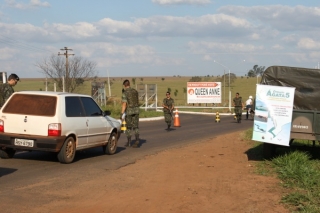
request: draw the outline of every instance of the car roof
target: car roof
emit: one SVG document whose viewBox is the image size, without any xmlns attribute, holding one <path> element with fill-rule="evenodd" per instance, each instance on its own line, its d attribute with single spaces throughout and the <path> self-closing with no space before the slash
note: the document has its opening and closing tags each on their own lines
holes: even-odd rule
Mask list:
<svg viewBox="0 0 320 213">
<path fill-rule="evenodd" d="M 88 97 L 92 97 L 88 95 L 74 93 L 62 92 L 46 91 L 20 91 L 18 92 L 14 92 L 18 94 L 36 95 L 40 95 L 55 96 L 75 96 Z"/>
</svg>

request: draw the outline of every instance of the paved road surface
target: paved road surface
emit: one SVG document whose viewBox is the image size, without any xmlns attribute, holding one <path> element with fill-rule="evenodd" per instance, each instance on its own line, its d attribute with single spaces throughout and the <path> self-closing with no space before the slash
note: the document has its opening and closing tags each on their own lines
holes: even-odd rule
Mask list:
<svg viewBox="0 0 320 213">
<path fill-rule="evenodd" d="M 243 120 L 241 124 L 236 123 L 232 116 L 221 116 L 221 122 L 216 124 L 214 115 L 201 115 L 187 114 L 179 113 L 181 127 L 175 127 L 169 132 L 165 130 L 166 126 L 164 120 L 148 121 L 140 122 L 141 136 L 141 144 L 140 148 L 125 148 L 124 145 L 126 141 L 125 135 L 121 135 L 118 146 L 118 150 L 116 154 L 111 156 L 102 154 L 102 148 L 100 147 L 87 150 L 76 153 L 75 161 L 71 164 L 60 164 L 57 159 L 56 154 L 43 152 L 24 152 L 16 154 L 13 159 L 0 159 L 0 189 L 1 193 L 10 192 L 11 189 L 22 187 L 27 184 L 35 184 L 46 178 L 61 177 L 65 177 L 67 181 L 72 181 L 67 178 L 69 173 L 79 174 L 79 176 L 90 173 L 92 175 L 98 174 L 104 170 L 116 169 L 135 162 L 138 159 L 142 158 L 147 155 L 151 155 L 163 150 L 170 148 L 183 146 L 186 144 L 195 143 L 204 139 L 213 138 L 218 135 L 240 130 L 245 130 L 253 126 L 253 120 Z"/>
</svg>

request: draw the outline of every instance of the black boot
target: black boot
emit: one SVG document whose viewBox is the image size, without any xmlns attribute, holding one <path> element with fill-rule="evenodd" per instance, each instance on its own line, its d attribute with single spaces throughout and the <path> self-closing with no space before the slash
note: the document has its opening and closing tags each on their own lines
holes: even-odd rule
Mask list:
<svg viewBox="0 0 320 213">
<path fill-rule="evenodd" d="M 131 145 L 131 137 L 127 137 L 127 144 L 126 142 L 125 147 L 127 147 Z"/>
<path fill-rule="evenodd" d="M 135 142 L 132 147 L 134 148 L 138 148 L 139 146 L 139 134 L 136 134 L 135 137 L 136 138 Z"/>
<path fill-rule="evenodd" d="M 170 130 L 171 125 L 169 123 L 168 126 L 167 130 Z"/>
</svg>

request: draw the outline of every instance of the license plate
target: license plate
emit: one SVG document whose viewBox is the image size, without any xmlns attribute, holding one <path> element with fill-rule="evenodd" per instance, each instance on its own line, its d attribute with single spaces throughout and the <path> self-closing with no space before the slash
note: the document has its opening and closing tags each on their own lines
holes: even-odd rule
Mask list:
<svg viewBox="0 0 320 213">
<path fill-rule="evenodd" d="M 14 145 L 18 146 L 33 147 L 34 145 L 34 140 L 24 139 L 20 139 L 16 138 L 14 142 Z"/>
</svg>

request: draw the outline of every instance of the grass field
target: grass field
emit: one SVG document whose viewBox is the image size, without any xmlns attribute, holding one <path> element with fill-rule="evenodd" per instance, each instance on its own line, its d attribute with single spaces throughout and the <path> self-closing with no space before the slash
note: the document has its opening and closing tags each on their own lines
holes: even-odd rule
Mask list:
<svg viewBox="0 0 320 213">
<path fill-rule="evenodd" d="M 142 84 L 156 84 L 157 88 L 158 106 L 160 106 L 167 90 L 170 88 L 171 90 L 171 97 L 174 98 L 176 106 L 187 106 L 187 96 L 185 92 L 188 83 L 192 77 L 190 76 L 185 76 L 169 77 L 164 76 L 162 77 L 130 77 L 126 78 L 116 77 L 111 77 L 110 80 L 111 84 L 110 91 L 111 97 L 108 97 L 109 103 L 118 102 L 120 101 L 122 86 L 122 82 L 126 79 L 130 80 L 132 87 L 137 88 L 137 85 Z M 248 99 L 249 95 L 255 96 L 256 88 L 257 78 L 237 77 L 230 85 L 231 97 L 234 97 L 236 92 L 239 92 L 242 97 L 244 102 Z M 45 90 L 46 86 L 45 79 L 39 79 L 22 79 L 15 87 L 15 91 L 32 90 Z M 222 82 L 222 89 L 221 93 L 222 97 L 222 103 L 216 106 L 228 106 L 228 99 L 229 87 L 227 83 L 224 85 L 224 78 Z M 91 83 L 94 81 L 85 81 L 84 85 L 79 88 L 74 92 L 84 94 L 91 95 Z M 202 81 L 210 82 L 219 81 L 217 77 L 202 77 Z M 54 85 L 52 81 L 48 80 L 48 91 L 54 91 Z M 96 78 L 95 81 L 98 82 L 107 82 L 108 78 Z M 109 96 L 108 86 L 106 83 L 106 95 Z M 133 84 L 133 78 L 135 78 L 135 84 Z M 226 78 L 225 81 L 228 82 L 228 78 Z M 205 107 L 205 104 L 200 105 Z"/>
<path fill-rule="evenodd" d="M 251 142 L 252 148 L 246 152 L 257 161 L 256 168 L 257 174 L 268 176 L 272 176 L 276 175 L 281 181 L 278 185 L 282 186 L 285 192 L 280 201 L 292 212 L 315 213 L 320 212 L 320 182 L 318 181 L 320 177 L 320 146 L 318 143 L 313 147 L 308 140 L 298 140 L 297 146 L 283 147 L 278 147 L 275 157 L 270 160 L 263 160 L 263 143 L 251 141 L 253 128 L 251 128 L 244 132 L 243 133 L 243 139 Z"/>
</svg>

